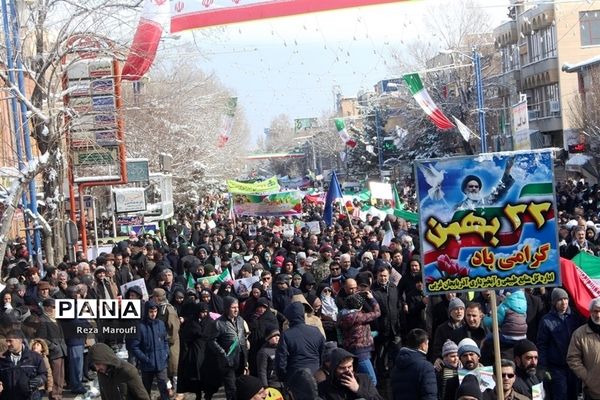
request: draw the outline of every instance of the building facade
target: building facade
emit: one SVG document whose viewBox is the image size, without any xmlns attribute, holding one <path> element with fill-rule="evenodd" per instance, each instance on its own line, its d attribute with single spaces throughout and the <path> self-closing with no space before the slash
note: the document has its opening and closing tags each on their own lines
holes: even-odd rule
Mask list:
<svg viewBox="0 0 600 400">
<path fill-rule="evenodd" d="M 494 78 L 498 88 L 497 95 L 504 111 L 500 116 L 499 125 L 503 127 L 504 137 L 510 139 L 505 141 L 502 149 L 556 147 L 565 149 L 579 141 L 580 132 L 576 122 L 575 109 L 572 105 L 578 95 L 578 81 L 577 74 L 569 74 L 560 69 L 565 62 L 576 63 L 596 55 L 600 50 L 600 5 L 586 0 L 571 2 L 545 2 L 532 5 L 521 0 L 513 0 L 509 12 L 510 20 L 495 28 L 494 38 L 501 57 L 501 72 Z M 515 127 L 519 124 L 514 117 L 521 118 L 515 106 L 526 99 L 527 106 L 528 129 L 525 130 L 526 143 L 520 142 L 519 147 L 515 146 Z"/>
</svg>

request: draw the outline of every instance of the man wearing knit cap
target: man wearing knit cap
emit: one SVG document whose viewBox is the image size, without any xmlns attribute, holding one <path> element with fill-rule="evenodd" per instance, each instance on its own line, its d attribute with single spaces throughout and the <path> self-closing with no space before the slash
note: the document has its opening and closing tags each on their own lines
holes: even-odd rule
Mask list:
<svg viewBox="0 0 600 400">
<path fill-rule="evenodd" d="M 268 392 L 267 391 L 259 379 L 253 376 L 247 375 L 242 375 L 236 379 L 236 400 L 263 400 L 267 398 Z"/>
<path fill-rule="evenodd" d="M 442 356 L 443 362 L 440 370 L 436 371 L 436 375 L 438 386 L 438 395 L 440 399 L 454 400 L 454 393 L 450 393 L 446 391 L 446 387 L 449 380 L 457 376 L 458 374 L 459 361 L 458 354 L 458 348 L 457 344 L 450 340 L 447 340 L 442 347 Z"/>
<path fill-rule="evenodd" d="M 538 364 L 540 368 L 545 370 L 551 376 L 550 383 L 553 397 L 557 399 L 577 399 L 578 380 L 572 370 L 568 367 L 566 359 L 570 339 L 573 333 L 585 321 L 576 313 L 572 312 L 569 306 L 569 298 L 567 292 L 561 288 L 555 288 L 551 294 L 552 309 L 540 321 L 538 332 L 537 343 L 539 359 Z"/>
<path fill-rule="evenodd" d="M 471 374 L 467 374 L 464 378 L 461 384 L 456 393 L 456 400 L 482 400 L 482 394 L 479 383 L 476 376 Z"/>
<path fill-rule="evenodd" d="M 433 360 L 438 370 L 441 364 L 442 351 L 442 347 L 446 340 L 451 339 L 453 332 L 461 327 L 465 324 L 464 320 L 465 306 L 462 300 L 457 297 L 453 297 L 448 304 L 448 320 L 436 328 L 434 336 L 433 345 L 430 352 L 430 360 Z"/>
<path fill-rule="evenodd" d="M 543 372 L 538 370 L 537 366 L 538 362 L 538 350 L 535 344 L 527 339 L 524 339 L 517 342 L 513 348 L 514 360 L 516 367 L 516 378 L 513 387 L 515 391 L 527 396 L 532 396 L 532 386 L 542 383 L 544 377 Z"/>
<path fill-rule="evenodd" d="M 458 345 L 458 355 L 462 364 L 462 368 L 467 370 L 472 371 L 482 366 L 479 362 L 481 355 L 480 350 L 475 341 L 469 338 L 464 338 Z M 456 393 L 456 391 L 459 387 L 459 380 L 457 376 L 447 381 L 446 393 Z"/>
</svg>

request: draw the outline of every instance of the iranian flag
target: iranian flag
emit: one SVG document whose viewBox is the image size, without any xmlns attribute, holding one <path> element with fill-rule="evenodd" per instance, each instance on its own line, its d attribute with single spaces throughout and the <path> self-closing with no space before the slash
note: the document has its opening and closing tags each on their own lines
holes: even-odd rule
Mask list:
<svg viewBox="0 0 600 400">
<path fill-rule="evenodd" d="M 561 270 L 561 276 L 563 285 L 574 302 L 579 313 L 586 317 L 589 317 L 589 305 L 592 300 L 600 296 L 600 258 L 585 252 L 581 252 L 571 260 L 560 258 Z"/>
<path fill-rule="evenodd" d="M 237 97 L 232 97 L 227 100 L 226 109 L 221 119 L 221 123 L 220 132 L 217 145 L 220 148 L 224 147 L 227 142 L 228 142 L 233 128 L 235 113 L 237 105 Z"/>
<path fill-rule="evenodd" d="M 153 64 L 163 31 L 168 30 L 168 26 L 170 19 L 170 9 L 168 0 L 145 0 L 140 20 L 133 40 L 132 45 L 122 70 L 122 79 L 136 81 L 140 79 L 150 68 Z"/>
<path fill-rule="evenodd" d="M 337 132 L 341 139 L 345 144 L 351 148 L 353 148 L 357 145 L 356 141 L 351 138 L 347 131 L 344 120 L 340 118 L 336 118 L 335 120 L 335 124 Z"/>
<path fill-rule="evenodd" d="M 418 74 L 408 74 L 403 76 L 403 78 L 415 99 L 421 107 L 431 119 L 438 128 L 444 130 L 455 128 L 455 126 L 442 112 L 433 101 L 427 91 L 423 86 L 422 82 Z"/>
</svg>

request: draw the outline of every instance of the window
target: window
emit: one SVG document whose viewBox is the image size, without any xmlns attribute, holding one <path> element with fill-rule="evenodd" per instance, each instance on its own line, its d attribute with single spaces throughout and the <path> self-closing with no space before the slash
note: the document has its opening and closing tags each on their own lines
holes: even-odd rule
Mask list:
<svg viewBox="0 0 600 400">
<path fill-rule="evenodd" d="M 519 58 L 518 47 L 515 43 L 501 49 L 502 67 L 502 72 L 505 73 L 519 68 Z"/>
<path fill-rule="evenodd" d="M 584 46 L 600 45 L 600 9 L 595 11 L 587 11 L 579 13 L 580 29 L 581 45 Z"/>
<path fill-rule="evenodd" d="M 556 29 L 554 25 L 551 25 L 547 27 L 536 32 L 539 36 L 541 43 L 541 55 L 543 59 L 546 58 L 557 57 L 556 44 Z"/>
<path fill-rule="evenodd" d="M 529 55 L 528 62 L 531 63 L 548 58 L 555 57 L 557 56 L 556 45 L 556 29 L 554 25 L 549 26 L 535 31 L 527 37 L 528 55 Z"/>
<path fill-rule="evenodd" d="M 534 32 L 534 34 L 527 36 L 528 52 L 529 58 L 528 62 L 531 63 L 535 62 L 540 60 L 540 43 L 539 38 L 536 33 L 538 32 Z"/>
</svg>

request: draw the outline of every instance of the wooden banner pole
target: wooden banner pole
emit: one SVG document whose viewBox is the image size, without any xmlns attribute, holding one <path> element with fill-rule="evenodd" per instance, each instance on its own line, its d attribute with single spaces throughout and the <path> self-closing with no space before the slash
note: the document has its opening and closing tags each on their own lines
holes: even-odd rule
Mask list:
<svg viewBox="0 0 600 400">
<path fill-rule="evenodd" d="M 501 357 L 502 359 L 500 348 L 501 350 L 500 344 L 497 309 L 497 298 L 495 290 L 491 289 L 491 297 L 492 323 L 493 341 L 494 355 L 494 359 L 496 374 L 495 373 L 496 381 L 496 389 L 497 399 L 504 399 L 504 392 L 502 382 Z"/>
</svg>

